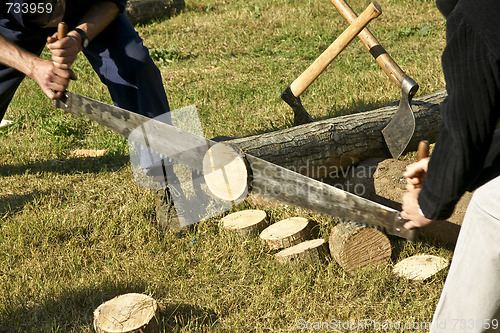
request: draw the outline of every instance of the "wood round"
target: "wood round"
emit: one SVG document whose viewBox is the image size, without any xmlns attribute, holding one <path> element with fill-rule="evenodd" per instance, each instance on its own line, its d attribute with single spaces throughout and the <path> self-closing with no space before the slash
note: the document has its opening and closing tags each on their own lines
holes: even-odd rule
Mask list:
<svg viewBox="0 0 500 333">
<path fill-rule="evenodd" d="M 436 274 L 440 271 L 448 266 L 448 260 L 441 257 L 430 255 L 416 255 L 405 259 L 396 264 L 393 269 L 393 273 L 399 276 L 410 280 L 421 281 L 425 280 L 432 276 Z"/>
<path fill-rule="evenodd" d="M 228 215 L 222 218 L 223 228 L 226 230 L 237 233 L 239 235 L 246 238 L 258 236 L 261 231 L 266 227 L 267 223 L 267 215 L 265 211 L 259 210 L 243 210 Z"/>
<path fill-rule="evenodd" d="M 231 145 L 227 143 L 222 142 L 214 145 L 208 150 L 203 159 L 203 168 L 204 178 L 207 186 L 214 196 L 225 201 L 235 201 L 242 198 L 247 193 L 248 187 L 248 170 L 242 153 L 236 149 Z"/>
<path fill-rule="evenodd" d="M 335 261 L 348 272 L 352 273 L 359 269 L 365 268 L 381 264 L 388 264 L 392 253 L 392 249 L 390 241 L 386 235 L 380 231 L 375 229 L 366 227 L 361 224 L 353 222 L 341 222 L 332 228 L 329 239 L 329 245 L 331 254 Z"/>
<path fill-rule="evenodd" d="M 278 249 L 290 247 L 300 243 L 308 239 L 310 236 L 308 225 L 308 219 L 300 217 L 291 217 L 293 218 L 286 219 L 273 224 L 263 230 L 260 236 L 261 241 L 272 249 Z"/>
<path fill-rule="evenodd" d="M 282 250 L 274 255 L 278 260 L 283 263 L 292 263 L 305 261 L 308 262 L 313 262 L 320 263 L 324 261 L 327 255 L 327 251 L 325 247 L 326 243 L 324 239 L 314 239 L 305 241 L 293 246 Z"/>
<path fill-rule="evenodd" d="M 100 305 L 94 312 L 94 328 L 97 333 L 117 333 L 140 332 L 144 333 L 159 332 L 159 329 L 156 314 L 158 310 L 157 302 L 151 297 L 146 295 L 135 293 L 131 293 L 118 296 Z"/>
</svg>

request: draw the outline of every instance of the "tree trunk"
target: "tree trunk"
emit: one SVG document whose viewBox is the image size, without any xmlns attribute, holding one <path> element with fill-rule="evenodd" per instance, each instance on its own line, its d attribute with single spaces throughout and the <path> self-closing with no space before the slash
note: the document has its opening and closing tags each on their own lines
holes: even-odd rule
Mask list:
<svg viewBox="0 0 500 333">
<path fill-rule="evenodd" d="M 143 23 L 150 21 L 152 19 L 160 17 L 168 17 L 181 10 L 186 6 L 184 0 L 128 0 L 126 8 L 126 14 L 132 24 Z"/>
<path fill-rule="evenodd" d="M 370 111 L 334 118 L 302 125 L 283 130 L 233 140 L 243 151 L 247 153 L 316 179 L 326 177 L 368 158 L 375 157 L 390 157 L 389 152 L 385 144 L 381 131 L 388 123 L 397 109 L 399 102 L 393 105 Z M 432 143 L 436 141 L 440 120 L 439 108 L 446 96 L 445 89 L 413 100 L 412 105 L 416 120 L 416 130 L 406 151 L 415 151 L 420 140 L 425 139 Z"/>
</svg>

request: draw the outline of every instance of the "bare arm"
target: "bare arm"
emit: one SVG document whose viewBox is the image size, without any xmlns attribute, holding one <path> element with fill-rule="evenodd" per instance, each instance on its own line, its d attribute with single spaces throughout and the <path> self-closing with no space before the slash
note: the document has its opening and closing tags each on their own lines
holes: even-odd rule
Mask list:
<svg viewBox="0 0 500 333">
<path fill-rule="evenodd" d="M 51 99 L 57 99 L 61 97 L 62 93 L 68 86 L 71 79 L 76 79 L 69 68 L 76 59 L 77 55 L 82 49 L 82 43 L 81 36 L 74 30 L 69 32 L 66 38 L 59 40 L 54 36 L 47 38 L 48 46 L 52 53 L 52 61 L 41 58 L 34 54 L 27 51 L 12 43 L 0 35 L 0 62 L 8 66 L 16 69 L 37 81 L 44 93 Z M 118 6 L 111 2 L 104 1 L 96 4 L 84 15 L 78 25 L 88 36 L 89 40 L 93 39 L 101 32 L 115 19 L 119 12 Z"/>
<path fill-rule="evenodd" d="M 36 80 L 44 92 L 49 98 L 54 99 L 59 98 L 61 94 L 57 91 L 64 91 L 68 85 L 71 77 L 71 72 L 68 70 L 57 68 L 51 61 L 39 58 L 38 56 L 27 51 L 12 43 L 0 35 L 0 62 L 10 67 L 14 68 Z"/>
<path fill-rule="evenodd" d="M 118 8 L 114 3 L 106 1 L 95 3 L 82 18 L 77 26 L 77 27 L 85 32 L 89 40 L 91 41 L 109 25 L 117 16 L 119 12 Z M 82 37 L 74 30 L 68 32 L 67 38 L 59 40 L 53 36 L 48 38 L 48 47 L 52 53 L 52 60 L 58 64 L 62 65 L 61 68 L 69 68 L 76 59 L 79 52 L 82 51 Z"/>
</svg>

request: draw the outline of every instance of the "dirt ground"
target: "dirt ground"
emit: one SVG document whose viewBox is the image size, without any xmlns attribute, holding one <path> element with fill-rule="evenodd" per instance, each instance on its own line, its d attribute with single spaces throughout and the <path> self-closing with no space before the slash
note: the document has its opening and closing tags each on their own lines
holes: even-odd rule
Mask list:
<svg viewBox="0 0 500 333">
<path fill-rule="evenodd" d="M 355 167 L 347 170 L 337 177 L 329 179 L 328 183 L 337 186 L 361 196 L 393 208 L 399 210 L 401 209 L 402 196 L 406 191 L 406 181 L 402 176 L 407 166 L 414 162 L 389 159 L 369 159 L 360 163 Z M 454 246 L 467 207 L 473 193 L 466 193 L 458 203 L 452 216 L 446 221 L 438 221 L 420 230 L 420 234 L 425 237 L 432 240 Z"/>
</svg>

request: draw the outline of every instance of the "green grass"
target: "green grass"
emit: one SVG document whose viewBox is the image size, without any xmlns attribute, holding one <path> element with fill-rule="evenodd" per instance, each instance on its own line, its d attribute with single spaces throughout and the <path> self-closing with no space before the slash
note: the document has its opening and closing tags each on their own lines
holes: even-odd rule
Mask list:
<svg viewBox="0 0 500 333">
<path fill-rule="evenodd" d="M 16 124 L 0 133 L 0 332 L 91 332 L 93 311 L 102 302 L 122 293 L 135 292 L 150 294 L 160 303 L 162 331 L 280 332 L 299 331 L 299 321 L 322 322 L 334 319 L 344 322 L 368 319 L 380 322 L 429 322 L 447 273 L 443 272 L 423 283 L 409 283 L 390 274 L 392 264 L 349 276 L 332 260 L 322 265 L 281 266 L 256 240 L 242 242 L 219 229 L 220 217 L 203 221 L 181 238 L 161 236 L 155 225 L 153 193 L 135 185 L 130 167 L 127 142 L 117 135 L 83 118 L 76 118 L 55 109 L 32 80 L 24 80 L 5 116 Z M 175 17 L 136 27 L 161 70 L 172 109 L 195 103 L 206 136 L 226 135 L 240 137 L 291 126 L 292 111 L 278 96 L 347 26 L 328 0 L 270 0 L 234 1 L 187 0 L 186 10 Z M 380 2 L 384 13 L 370 24 L 371 31 L 406 72 L 420 84 L 419 95 L 445 88 L 439 58 L 445 43 L 445 23 L 432 1 L 396 0 Z M 302 97 L 305 108 L 317 119 L 358 112 L 384 105 L 399 98 L 399 91 L 385 75 L 359 41 L 355 40 L 307 90 Z M 84 59 L 80 58 L 73 67 L 79 78 L 69 90 L 110 103 L 108 93 Z M 412 245 L 394 240 L 394 261 L 423 252 L 451 258 L 451 251 L 433 244 L 419 243 Z M 320 236 L 327 238 L 333 220 L 317 217 L 291 207 L 264 207 L 273 221 L 296 215 L 306 216 L 320 225 Z M 69 153 L 76 148 L 108 149 L 108 154 L 100 158 L 75 158 Z M 359 14 L 368 4 L 368 0 L 350 3 Z M 242 203 L 238 209 L 254 208 L 250 203 Z"/>
</svg>

